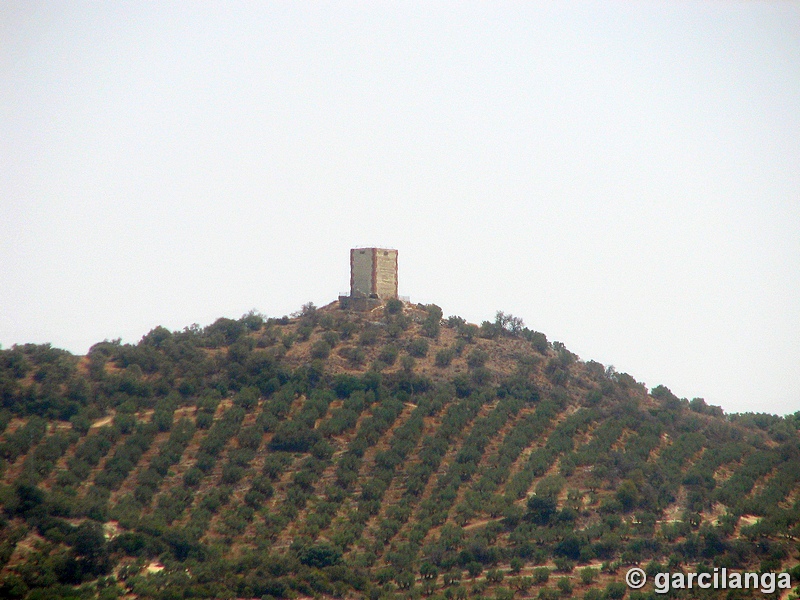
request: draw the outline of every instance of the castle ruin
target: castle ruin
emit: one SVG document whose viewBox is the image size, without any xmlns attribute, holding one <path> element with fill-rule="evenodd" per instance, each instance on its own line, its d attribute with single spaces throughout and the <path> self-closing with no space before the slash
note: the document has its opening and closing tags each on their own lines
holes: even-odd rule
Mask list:
<svg viewBox="0 0 800 600">
<path fill-rule="evenodd" d="M 350 250 L 350 296 L 339 296 L 340 308 L 358 310 L 367 310 L 381 304 L 387 300 L 398 298 L 398 253 L 397 249 L 373 248 L 356 248 Z"/>
</svg>

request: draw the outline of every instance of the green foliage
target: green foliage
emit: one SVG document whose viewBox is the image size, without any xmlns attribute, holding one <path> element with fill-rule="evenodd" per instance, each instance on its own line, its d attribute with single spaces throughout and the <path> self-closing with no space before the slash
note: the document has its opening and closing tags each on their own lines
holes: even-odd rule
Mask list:
<svg viewBox="0 0 800 600">
<path fill-rule="evenodd" d="M 474 561 L 470 561 L 466 566 L 467 571 L 469 575 L 473 579 L 477 577 L 483 572 L 483 568 L 480 562 Z"/>
<path fill-rule="evenodd" d="M 504 578 L 504 573 L 499 569 L 494 568 L 487 571 L 486 576 L 486 580 L 491 583 L 494 584 L 500 583 Z"/>
<path fill-rule="evenodd" d="M 589 566 L 585 566 L 580 571 L 580 579 L 583 584 L 587 586 L 591 585 L 598 578 L 599 574 L 599 570 Z"/>
<path fill-rule="evenodd" d="M 45 420 L 37 416 L 32 416 L 22 427 L 10 435 L 6 435 L 5 441 L 0 444 L 0 456 L 11 462 L 15 461 L 17 457 L 25 453 L 44 436 L 46 428 L 46 424 Z"/>
<path fill-rule="evenodd" d="M 435 580 L 438 576 L 439 571 L 434 565 L 429 562 L 424 562 L 420 568 L 420 575 L 423 580 Z"/>
<path fill-rule="evenodd" d="M 388 315 L 395 315 L 399 313 L 403 310 L 403 302 L 398 299 L 392 298 L 387 301 L 385 305 L 385 310 Z"/>
<path fill-rule="evenodd" d="M 339 550 L 328 544 L 321 543 L 302 548 L 297 552 L 298 558 L 302 564 L 313 567 L 320 568 L 327 567 L 338 564 L 342 558 L 342 554 Z"/>
<path fill-rule="evenodd" d="M 441 308 L 433 304 L 424 306 L 427 314 L 422 324 L 422 330 L 424 335 L 431 338 L 438 338 L 440 332 L 441 322 L 443 314 Z"/>
<path fill-rule="evenodd" d="M 535 584 L 540 585 L 548 582 L 550 577 L 550 570 L 546 567 L 538 567 L 533 570 L 532 575 L 533 580 Z"/>
<path fill-rule="evenodd" d="M 557 498 L 563 489 L 566 481 L 561 475 L 544 477 L 536 486 L 536 498 L 547 498 L 555 502 Z M 528 508 L 531 509 L 531 501 L 529 500 Z"/>
<path fill-rule="evenodd" d="M 442 349 L 437 352 L 435 358 L 435 366 L 442 368 L 449 366 L 454 358 L 456 354 L 454 348 L 445 348 L 447 349 Z"/>
<path fill-rule="evenodd" d="M 591 588 L 584 594 L 583 599 L 586 600 L 603 600 L 604 596 L 603 592 L 596 588 Z"/>
<path fill-rule="evenodd" d="M 467 323 L 458 326 L 458 334 L 459 338 L 467 343 L 471 343 L 480 333 L 478 326 L 471 324 L 465 324 Z"/>
<path fill-rule="evenodd" d="M 574 570 L 575 562 L 570 560 L 564 556 L 557 556 L 554 560 L 555 567 L 555 571 L 562 573 L 570 573 Z M 558 546 L 555 552 L 559 552 L 560 548 Z M 578 556 L 580 554 L 574 553 Z"/>
<path fill-rule="evenodd" d="M 380 336 L 380 328 L 371 325 L 364 328 L 361 333 L 359 337 L 359 344 L 363 346 L 372 346 L 376 344 Z"/>
<path fill-rule="evenodd" d="M 625 595 L 627 591 L 626 583 L 620 582 L 611 582 L 605 587 L 604 597 L 613 600 L 618 600 L 622 599 Z"/>
<path fill-rule="evenodd" d="M 394 364 L 399 354 L 399 351 L 396 345 L 392 344 L 388 344 L 382 348 L 378 356 L 379 360 L 390 366 Z"/>
<path fill-rule="evenodd" d="M 445 586 L 451 586 L 461 581 L 461 570 L 453 570 L 447 572 L 443 574 L 443 582 Z M 487 580 L 489 576 L 487 573 Z"/>
<path fill-rule="evenodd" d="M 312 345 L 311 350 L 311 356 L 312 358 L 324 360 L 327 359 L 330 354 L 332 348 L 330 344 L 323 340 L 319 340 Z"/>
<path fill-rule="evenodd" d="M 260 395 L 260 392 L 258 388 L 254 386 L 248 386 L 241 389 L 234 398 L 234 405 L 242 408 L 245 410 L 250 410 L 256 407 L 258 403 Z"/>
<path fill-rule="evenodd" d="M 333 390 L 339 398 L 347 398 L 355 391 L 364 389 L 363 381 L 359 378 L 348 374 L 341 374 L 334 377 L 331 386 Z"/>
<path fill-rule="evenodd" d="M 476 369 L 484 366 L 488 359 L 488 353 L 480 348 L 476 348 L 471 351 L 467 357 L 467 362 L 468 366 L 472 369 Z"/>
<path fill-rule="evenodd" d="M 204 346 L 211 348 L 218 348 L 224 346 L 229 346 L 239 339 L 246 332 L 247 328 L 242 322 L 226 318 L 220 318 L 212 324 L 206 327 L 203 332 L 204 336 Z"/>
<path fill-rule="evenodd" d="M 338 354 L 349 362 L 351 366 L 359 366 L 363 364 L 366 358 L 364 350 L 358 347 L 348 346 L 339 348 Z"/>
<path fill-rule="evenodd" d="M 573 586 L 570 579 L 566 577 L 561 577 L 557 582 L 557 586 L 560 592 L 563 597 L 571 597 L 573 590 Z"/>
<path fill-rule="evenodd" d="M 409 355 L 418 358 L 426 357 L 429 347 L 428 341 L 423 338 L 415 338 L 409 343 L 407 348 Z"/>
<path fill-rule="evenodd" d="M 288 421 L 280 424 L 276 430 L 274 435 L 269 445 L 271 450 L 294 452 L 308 452 L 314 444 L 318 442 L 320 438 L 319 433 L 304 424 L 293 421 Z"/>
<path fill-rule="evenodd" d="M 449 328 L 458 330 L 462 326 L 466 325 L 466 320 L 459 316 L 451 315 L 444 321 L 444 325 Z"/>
<path fill-rule="evenodd" d="M 341 336 L 337 332 L 333 331 L 326 331 L 323 333 L 322 340 L 329 345 L 332 350 L 341 340 Z"/>
<path fill-rule="evenodd" d="M 525 516 L 526 519 L 538 525 L 547 525 L 556 513 L 557 507 L 555 500 L 550 497 L 541 497 L 537 495 L 532 495 L 527 502 L 527 512 Z"/>
<path fill-rule="evenodd" d="M 483 321 L 480 326 L 478 334 L 481 338 L 488 339 L 493 339 L 497 338 L 500 334 L 500 330 L 496 323 L 494 323 L 487 321 Z"/>
<path fill-rule="evenodd" d="M 658 385 L 651 390 L 652 397 L 660 401 L 667 410 L 680 410 L 682 406 L 681 400 L 676 397 L 666 386 Z"/>
<path fill-rule="evenodd" d="M 513 574 L 519 574 L 524 565 L 524 561 L 520 557 L 516 556 L 511 559 L 510 564 L 510 572 Z"/>
<path fill-rule="evenodd" d="M 498 330 L 504 334 L 515 337 L 520 336 L 525 328 L 523 320 L 510 314 L 507 314 L 502 311 L 497 311 L 495 318 L 495 325 Z"/>
<path fill-rule="evenodd" d="M 0 594 L 4 597 L 283 597 L 455 598 L 570 597 L 579 584 L 589 599 L 618 598 L 628 592 L 613 584 L 628 564 L 643 564 L 649 574 L 681 568 L 777 569 L 791 562 L 800 528 L 797 502 L 800 418 L 758 414 L 726 415 L 701 399 L 679 400 L 663 385 L 652 389 L 653 401 L 640 401 L 645 389 L 630 376 L 592 361 L 583 363 L 563 345 L 525 327 L 521 320 L 501 312 L 479 329 L 454 316 L 442 322 L 441 310 L 432 305 L 404 314 L 402 303 L 387 303 L 380 327 L 359 315 L 306 306 L 292 318 L 266 319 L 254 313 L 176 332 L 156 327 L 136 345 L 105 341 L 93 346 L 86 361 L 41 344 L 0 350 L 0 456 L 4 485 L 0 485 Z M 451 348 L 436 347 L 434 365 L 455 371 L 436 371 L 430 381 L 413 370 L 438 335 L 457 336 Z M 362 372 L 367 359 L 385 369 L 402 355 L 400 369 Z M 162 573 L 144 575 L 141 568 L 153 559 L 166 564 Z M 116 521 L 120 530 L 108 540 L 101 524 Z M 322 363 L 334 349 L 348 360 Z M 603 582 L 591 562 L 603 561 Z M 666 522 L 680 502 L 679 520 Z M 491 348 L 493 371 L 486 369 Z M 538 565 L 529 577 L 525 565 Z"/>
<path fill-rule="evenodd" d="M 541 354 L 546 354 L 549 347 L 549 344 L 546 335 L 540 332 L 532 331 L 528 337 L 530 342 L 534 349 Z"/>
</svg>

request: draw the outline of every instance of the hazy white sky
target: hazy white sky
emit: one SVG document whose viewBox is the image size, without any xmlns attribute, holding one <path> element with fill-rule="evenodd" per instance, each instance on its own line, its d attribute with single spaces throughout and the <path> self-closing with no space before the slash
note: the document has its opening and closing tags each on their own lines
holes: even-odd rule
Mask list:
<svg viewBox="0 0 800 600">
<path fill-rule="evenodd" d="M 513 314 L 585 358 L 610 364 L 652 387 L 662 382 L 680 396 L 699 396 L 730 411 L 800 411 L 800 2 L 617 3 L 94 3 L 46 1 L 0 4 L 0 343 L 48 342 L 81 354 L 106 337 L 134 343 L 157 324 L 174 329 L 258 310 L 270 316 L 290 313 L 309 300 L 324 305 L 348 288 L 350 247 L 380 245 L 400 249 L 400 293 L 479 323 L 499 309 Z"/>
</svg>

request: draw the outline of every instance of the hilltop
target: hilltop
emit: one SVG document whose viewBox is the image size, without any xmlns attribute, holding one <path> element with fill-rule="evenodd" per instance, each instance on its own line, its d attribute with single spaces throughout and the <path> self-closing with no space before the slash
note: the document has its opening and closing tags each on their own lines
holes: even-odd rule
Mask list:
<svg viewBox="0 0 800 600">
<path fill-rule="evenodd" d="M 663 384 L 649 390 L 630 375 L 580 357 L 504 312 L 478 326 L 443 314 L 437 305 L 414 305 L 394 300 L 365 313 L 341 310 L 336 302 L 319 309 L 310 304 L 291 317 L 267 318 L 254 313 L 173 332 L 159 326 L 134 345 L 104 340 L 82 357 L 44 345 L 23 345 L 0 351 L 0 505 L 0 597 L 285 598 L 310 596 L 388 598 L 587 598 L 656 597 L 650 585 L 640 592 L 626 590 L 623 574 L 631 564 L 650 572 L 722 568 L 798 572 L 797 540 L 800 532 L 800 418 L 755 414 L 729 415 L 699 399 L 679 399 Z"/>
</svg>

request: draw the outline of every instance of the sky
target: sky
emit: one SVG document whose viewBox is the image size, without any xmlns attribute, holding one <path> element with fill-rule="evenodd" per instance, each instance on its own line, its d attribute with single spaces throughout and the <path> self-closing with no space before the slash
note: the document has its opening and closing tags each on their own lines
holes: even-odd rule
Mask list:
<svg viewBox="0 0 800 600">
<path fill-rule="evenodd" d="M 800 2 L 495 2 L 191 2 L 8 2 L 0 4 L 0 343 L 4 349 L 21 343 L 50 343 L 80 355 L 105 338 L 134 343 L 158 324 L 176 330 L 255 310 L 271 317 L 289 314 L 308 301 L 324 306 L 349 288 L 349 248 L 378 246 L 399 249 L 399 293 L 480 324 L 502 309 L 586 359 L 612 366 L 650 387 L 664 384 L 680 397 L 700 397 L 731 412 L 791 413 L 800 410 Z"/>
</svg>

